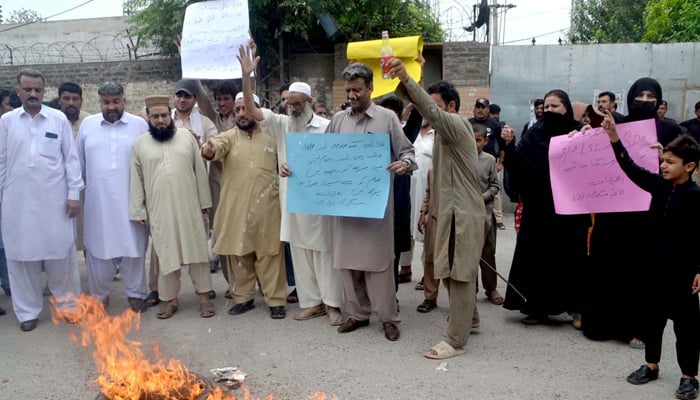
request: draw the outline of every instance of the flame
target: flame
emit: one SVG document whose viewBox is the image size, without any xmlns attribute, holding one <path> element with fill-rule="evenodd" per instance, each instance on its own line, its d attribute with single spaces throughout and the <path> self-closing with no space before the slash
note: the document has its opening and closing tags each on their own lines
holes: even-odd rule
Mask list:
<svg viewBox="0 0 700 400">
<path fill-rule="evenodd" d="M 142 343 L 125 338 L 127 334 L 140 328 L 140 314 L 128 309 L 119 316 L 111 316 L 106 313 L 102 302 L 91 296 L 82 293 L 78 298 L 50 299 L 52 306 L 52 320 L 56 324 L 63 320 L 80 327 L 79 333 L 72 332 L 70 336 L 72 340 L 84 347 L 94 346 L 93 357 L 100 376 L 95 380 L 104 396 L 111 400 L 137 400 L 142 399 L 165 400 L 197 400 L 207 392 L 208 388 L 177 359 L 163 357 L 156 344 L 153 348 L 156 360 L 151 362 L 141 351 Z M 227 394 L 219 387 L 215 387 L 207 395 L 206 400 L 237 400 L 236 396 Z M 326 394 L 317 391 L 307 400 L 326 400 Z M 243 398 L 238 400 L 252 400 L 248 389 L 244 388 Z M 70 304 L 70 307 L 57 307 L 57 304 Z M 273 396 L 269 395 L 265 400 L 273 400 Z M 334 394 L 331 400 L 339 400 Z"/>
</svg>

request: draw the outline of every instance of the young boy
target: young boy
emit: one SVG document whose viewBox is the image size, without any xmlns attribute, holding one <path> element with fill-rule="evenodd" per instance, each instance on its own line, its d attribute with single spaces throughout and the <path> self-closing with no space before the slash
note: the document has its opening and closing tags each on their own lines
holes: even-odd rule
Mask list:
<svg viewBox="0 0 700 400">
<path fill-rule="evenodd" d="M 643 384 L 658 378 L 663 333 L 668 317 L 674 321 L 677 358 L 682 374 L 679 387 L 675 394 L 679 400 L 695 399 L 698 394 L 698 382 L 696 378 L 700 356 L 700 310 L 698 296 L 700 289 L 700 254 L 697 250 L 698 234 L 697 230 L 700 225 L 700 187 L 690 179 L 700 160 L 700 145 L 691 137 L 686 135 L 680 136 L 668 143 L 663 150 L 660 174 L 652 173 L 634 163 L 618 137 L 612 115 L 608 111 L 602 125 L 609 137 L 618 163 L 627 176 L 638 186 L 652 195 L 650 210 L 654 231 L 658 233 L 654 250 L 656 257 L 653 261 L 658 270 L 656 292 L 648 294 L 651 305 L 645 323 L 645 353 L 646 363 L 627 377 L 627 381 L 633 384 Z"/>
<path fill-rule="evenodd" d="M 496 291 L 497 279 L 497 275 L 495 271 L 496 263 L 495 255 L 496 247 L 496 234 L 497 227 L 494 212 L 493 214 L 494 200 L 500 189 L 496 166 L 496 160 L 494 156 L 482 151 L 489 141 L 486 126 L 479 124 L 472 124 L 478 153 L 478 174 L 485 206 L 485 213 L 486 217 L 485 226 L 485 238 L 481 256 L 480 266 L 482 282 L 486 296 L 491 303 L 495 305 L 501 305 L 505 299 Z"/>
</svg>

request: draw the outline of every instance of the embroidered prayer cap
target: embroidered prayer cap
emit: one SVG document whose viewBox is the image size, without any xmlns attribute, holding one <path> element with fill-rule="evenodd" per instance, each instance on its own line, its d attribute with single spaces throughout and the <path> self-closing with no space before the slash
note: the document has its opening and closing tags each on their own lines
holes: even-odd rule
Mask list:
<svg viewBox="0 0 700 400">
<path fill-rule="evenodd" d="M 289 90 L 291 92 L 296 92 L 304 94 L 309 97 L 311 97 L 311 88 L 307 83 L 301 82 L 295 82 L 290 85 Z"/>
<path fill-rule="evenodd" d="M 259 97 L 255 94 L 253 94 L 254 104 L 255 102 L 256 106 L 260 107 L 260 101 Z M 235 100 L 237 100 L 243 99 L 243 92 L 240 92 L 236 95 Z"/>
<path fill-rule="evenodd" d="M 148 96 L 144 99 L 147 110 L 148 109 L 158 106 L 164 106 L 170 108 L 170 100 L 169 96 L 165 95 L 152 95 Z"/>
</svg>

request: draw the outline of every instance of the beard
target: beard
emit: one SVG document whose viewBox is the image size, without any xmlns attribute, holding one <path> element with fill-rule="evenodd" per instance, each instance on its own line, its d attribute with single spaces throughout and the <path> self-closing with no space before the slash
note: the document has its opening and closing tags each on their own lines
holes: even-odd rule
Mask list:
<svg viewBox="0 0 700 400">
<path fill-rule="evenodd" d="M 159 142 L 164 142 L 170 140 L 174 135 L 176 131 L 175 124 L 174 126 L 174 121 L 171 120 L 170 124 L 167 126 L 162 128 L 158 128 L 153 125 L 149 122 L 149 132 L 154 139 Z"/>
<path fill-rule="evenodd" d="M 288 132 L 305 132 L 307 125 L 313 116 L 313 112 L 310 106 L 308 104 L 304 109 L 299 116 L 294 116 L 290 113 L 289 117 L 288 126 Z"/>
<path fill-rule="evenodd" d="M 242 123 L 237 120 L 236 119 L 235 125 L 241 130 L 248 132 L 253 129 L 256 125 L 256 121 L 252 120 L 250 120 L 246 123 Z"/>
</svg>

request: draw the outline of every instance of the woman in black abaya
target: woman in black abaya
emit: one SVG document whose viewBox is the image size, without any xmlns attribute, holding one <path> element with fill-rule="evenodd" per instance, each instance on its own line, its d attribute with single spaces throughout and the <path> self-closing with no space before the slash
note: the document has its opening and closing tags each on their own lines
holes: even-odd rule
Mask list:
<svg viewBox="0 0 700 400">
<path fill-rule="evenodd" d="M 566 311 L 573 312 L 579 311 L 581 294 L 579 277 L 586 256 L 587 230 L 590 225 L 590 215 L 559 215 L 555 213 L 550 180 L 548 156 L 549 144 L 552 137 L 566 134 L 583 126 L 574 120 L 572 106 L 566 91 L 552 90 L 545 95 L 545 115 L 533 125 L 516 145 L 511 141 L 506 145 L 504 165 L 509 176 L 509 190 L 519 195 L 523 202 L 523 212 L 509 276 L 510 282 L 526 297 L 526 301 L 509 286 L 507 290 L 504 307 L 511 310 L 518 310 L 527 316 L 521 320 L 525 324 L 545 323 L 550 315 L 557 315 Z"/>
</svg>

